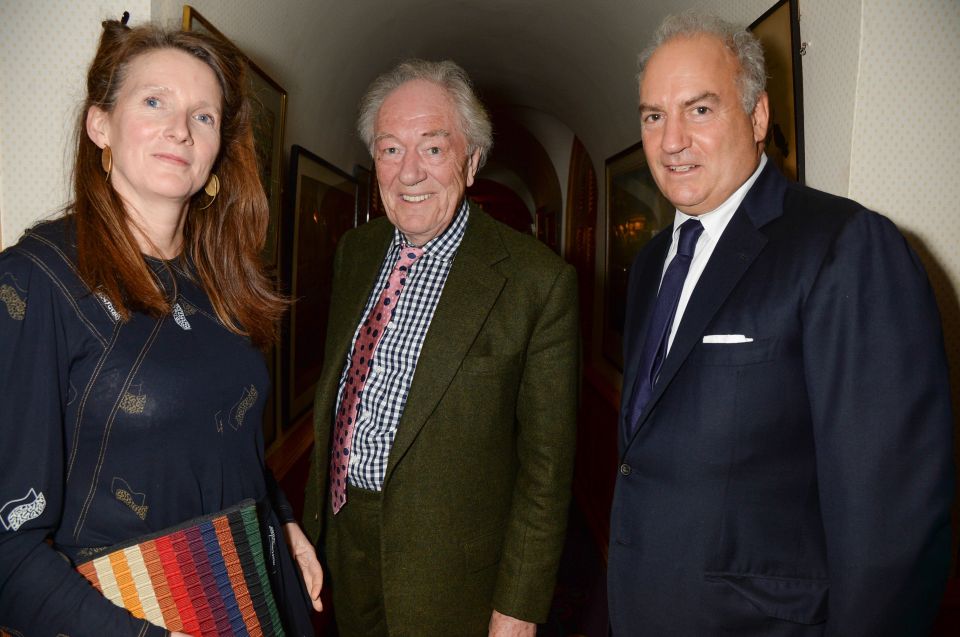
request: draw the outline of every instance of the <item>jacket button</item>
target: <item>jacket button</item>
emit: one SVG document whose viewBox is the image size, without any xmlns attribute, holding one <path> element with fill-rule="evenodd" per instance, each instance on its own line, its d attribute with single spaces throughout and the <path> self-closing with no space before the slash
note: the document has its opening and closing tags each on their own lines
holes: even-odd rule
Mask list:
<svg viewBox="0 0 960 637">
<path fill-rule="evenodd" d="M 628 464 L 624 463 L 620 465 L 619 470 L 620 474 L 626 476 L 630 474 L 632 470 L 630 466 Z"/>
</svg>

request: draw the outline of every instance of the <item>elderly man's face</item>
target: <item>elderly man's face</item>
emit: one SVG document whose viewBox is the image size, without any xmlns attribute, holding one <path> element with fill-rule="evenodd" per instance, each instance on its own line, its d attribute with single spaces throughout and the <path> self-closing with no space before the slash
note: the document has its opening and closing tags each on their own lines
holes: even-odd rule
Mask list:
<svg viewBox="0 0 960 637">
<path fill-rule="evenodd" d="M 680 211 L 694 216 L 714 210 L 748 179 L 759 163 L 760 143 L 765 137 L 768 119 L 767 95 L 763 93 L 751 115 L 744 112 L 737 83 L 738 62 L 717 37 L 702 35 L 693 37 L 676 37 L 658 48 L 648 62 L 640 86 L 640 111 L 643 148 L 650 168 L 661 191 Z"/>
<path fill-rule="evenodd" d="M 403 84 L 389 95 L 379 110 L 375 125 L 374 158 L 380 190 L 388 218 L 413 245 L 422 245 L 443 232 L 452 220 L 466 188 L 473 183 L 479 159 L 479 150 L 467 157 L 467 144 L 455 106 L 443 88 L 429 81 L 415 80 Z"/>
</svg>

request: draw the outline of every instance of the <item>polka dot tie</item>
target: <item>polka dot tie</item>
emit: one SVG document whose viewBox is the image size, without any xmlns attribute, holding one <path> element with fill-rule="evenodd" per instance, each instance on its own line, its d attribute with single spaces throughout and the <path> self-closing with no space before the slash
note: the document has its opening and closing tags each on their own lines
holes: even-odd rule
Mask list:
<svg viewBox="0 0 960 637">
<path fill-rule="evenodd" d="M 422 248 L 406 247 L 401 247 L 401 253 L 380 296 L 378 303 L 372 308 L 362 325 L 351 355 L 351 364 L 347 374 L 340 405 L 337 412 L 332 450 L 329 467 L 331 501 L 334 514 L 338 513 L 346 502 L 347 477 L 355 427 L 359 414 L 361 395 L 372 364 L 376 349 L 382 337 L 384 328 L 393 316 L 402 291 L 405 285 L 410 268 L 423 254 Z"/>
</svg>

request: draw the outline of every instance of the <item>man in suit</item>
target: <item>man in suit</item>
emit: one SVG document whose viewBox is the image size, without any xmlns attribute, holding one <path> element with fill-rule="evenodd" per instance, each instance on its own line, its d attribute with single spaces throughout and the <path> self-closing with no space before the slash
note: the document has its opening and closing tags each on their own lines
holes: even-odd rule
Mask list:
<svg viewBox="0 0 960 637">
<path fill-rule="evenodd" d="M 656 183 L 677 209 L 675 222 L 641 250 L 630 272 L 620 433 L 620 462 L 612 510 L 608 579 L 610 613 L 614 635 L 865 636 L 928 634 L 941 598 L 949 562 L 953 466 L 947 370 L 937 307 L 920 261 L 891 222 L 856 203 L 788 182 L 762 154 L 769 119 L 762 48 L 751 34 L 719 20 L 690 13 L 666 19 L 641 61 L 639 96 L 643 148 Z"/>
<path fill-rule="evenodd" d="M 500 224 L 467 202 L 464 196 L 491 145 L 491 124 L 464 71 L 452 62 L 406 61 L 374 82 L 361 103 L 358 128 L 373 157 L 386 215 L 346 234 L 337 248 L 325 363 L 316 396 L 314 469 L 308 489 L 307 526 L 315 541 L 323 533 L 338 627 L 342 636 L 535 635 L 535 623 L 546 620 L 564 535 L 572 472 L 578 369 L 578 334 L 574 270 L 543 245 Z"/>
</svg>

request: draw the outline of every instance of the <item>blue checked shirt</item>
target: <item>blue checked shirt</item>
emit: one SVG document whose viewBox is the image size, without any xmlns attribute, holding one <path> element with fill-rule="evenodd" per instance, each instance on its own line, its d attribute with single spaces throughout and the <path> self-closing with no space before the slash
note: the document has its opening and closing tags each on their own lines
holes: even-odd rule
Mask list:
<svg viewBox="0 0 960 637">
<path fill-rule="evenodd" d="M 348 472 L 348 484 L 369 490 L 381 491 L 389 456 L 399 422 L 403 413 L 421 349 L 465 230 L 469 214 L 469 207 L 464 198 L 449 228 L 423 246 L 424 253 L 412 267 L 392 319 L 387 325 L 377 349 L 361 395 Z M 347 373 L 351 364 L 351 354 L 364 321 L 376 303 L 405 242 L 403 235 L 395 228 L 393 239 L 382 262 L 377 280 L 369 295 L 364 312 L 355 332 L 339 382 L 337 406 L 341 401 Z"/>
</svg>

